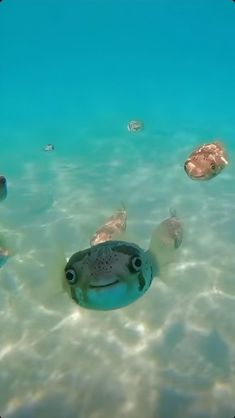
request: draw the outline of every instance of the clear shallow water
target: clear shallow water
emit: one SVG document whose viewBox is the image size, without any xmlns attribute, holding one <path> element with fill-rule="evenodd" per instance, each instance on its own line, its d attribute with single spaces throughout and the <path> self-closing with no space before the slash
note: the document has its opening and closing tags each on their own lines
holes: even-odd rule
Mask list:
<svg viewBox="0 0 235 418">
<path fill-rule="evenodd" d="M 35 5 L 23 0 L 20 6 L 4 1 L 0 9 L 2 49 L 0 123 L 1 144 L 0 167 L 8 182 L 9 196 L 1 205 L 1 232 L 14 254 L 0 271 L 1 290 L 0 383 L 0 415 L 5 418 L 49 417 L 118 417 L 153 418 L 184 417 L 201 418 L 235 416 L 235 366 L 235 329 L 233 313 L 235 308 L 234 247 L 234 181 L 235 177 L 234 110 L 231 104 L 235 85 L 233 48 L 235 9 L 232 2 L 214 2 L 205 7 L 201 1 L 189 9 L 185 1 L 178 5 L 143 3 L 116 6 L 103 3 L 72 3 L 69 10 L 65 2 Z M 169 215 L 169 207 L 175 207 L 184 224 L 185 235 L 175 263 L 168 267 L 143 298 L 127 308 L 109 312 L 96 312 L 79 309 L 61 290 L 59 281 L 63 250 L 67 256 L 87 246 L 94 231 L 122 202 L 128 207 L 128 238 L 147 249 L 153 227 Z M 182 167 L 184 161 L 195 146 L 218 136 L 222 137 L 227 145 L 231 163 L 219 176 L 210 182 L 201 183 L 190 181 Z M 138 117 L 145 121 L 146 129 L 142 134 L 130 135 L 126 129 L 127 120 Z M 43 153 L 42 148 L 46 142 L 54 142 L 56 149 L 53 154 Z M 178 55 L 173 72 L 169 70 L 172 57 Z M 198 20 L 202 29 L 198 36 Z"/>
</svg>

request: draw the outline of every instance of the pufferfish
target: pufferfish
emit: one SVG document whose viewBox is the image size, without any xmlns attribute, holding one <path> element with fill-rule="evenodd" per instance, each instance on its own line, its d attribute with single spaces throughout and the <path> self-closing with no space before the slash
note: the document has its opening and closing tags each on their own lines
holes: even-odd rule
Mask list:
<svg viewBox="0 0 235 418">
<path fill-rule="evenodd" d="M 219 174 L 225 167 L 228 163 L 228 157 L 223 144 L 219 141 L 215 141 L 211 143 L 204 144 L 193 151 L 187 159 L 184 165 L 185 171 L 190 178 L 194 180 L 209 180 L 213 178 Z"/>
<path fill-rule="evenodd" d="M 160 223 L 153 232 L 149 248 L 147 251 L 134 243 L 123 241 L 107 241 L 75 253 L 70 257 L 64 269 L 63 286 L 73 300 L 79 305 L 88 309 L 101 310 L 111 310 L 124 307 L 132 303 L 144 295 L 151 285 L 153 278 L 159 276 L 159 267 L 161 263 L 159 259 L 161 244 L 162 242 L 164 251 L 171 245 L 171 240 L 163 244 L 162 235 L 162 228 Z M 167 261 L 170 262 L 170 256 Z M 172 254 L 170 250 L 168 254 Z"/>
<path fill-rule="evenodd" d="M 91 246 L 114 239 L 114 236 L 120 235 L 120 234 L 125 232 L 126 230 L 127 216 L 127 211 L 124 206 L 115 213 L 115 214 L 108 218 L 106 222 L 99 228 L 91 238 L 90 240 L 90 244 Z"/>
</svg>

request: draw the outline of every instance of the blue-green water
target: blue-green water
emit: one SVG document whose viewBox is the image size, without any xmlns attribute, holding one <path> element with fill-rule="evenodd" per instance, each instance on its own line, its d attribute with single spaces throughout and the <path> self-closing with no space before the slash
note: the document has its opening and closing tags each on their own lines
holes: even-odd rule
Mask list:
<svg viewBox="0 0 235 418">
<path fill-rule="evenodd" d="M 234 169 L 235 153 L 235 48 L 235 3 L 231 0 L 200 0 L 196 2 L 160 0 L 80 1 L 17 1 L 3 0 L 0 4 L 0 174 L 7 176 L 9 193 L 7 200 L 1 203 L 1 232 L 14 254 L 0 270 L 0 312 L 1 324 L 0 347 L 0 415 L 4 418 L 39 418 L 44 417 L 75 418 L 210 418 L 233 417 L 235 413 L 235 273 L 235 216 Z M 127 308 L 109 312 L 86 311 L 73 304 L 67 295 L 60 292 L 61 251 L 67 256 L 89 245 L 90 236 L 124 201 L 128 210 L 128 237 L 147 249 L 153 227 L 169 215 L 169 208 L 175 208 L 184 225 L 184 240 L 174 264 L 165 269 L 161 279 L 156 279 L 144 297 Z M 230 164 L 221 174 L 210 182 L 192 182 L 183 171 L 183 162 L 195 147 L 218 137 L 224 141 L 229 152 Z M 127 121 L 138 118 L 145 121 L 145 130 L 134 136 L 126 130 Z M 45 153 L 42 149 L 46 143 L 54 143 L 54 153 Z"/>
</svg>

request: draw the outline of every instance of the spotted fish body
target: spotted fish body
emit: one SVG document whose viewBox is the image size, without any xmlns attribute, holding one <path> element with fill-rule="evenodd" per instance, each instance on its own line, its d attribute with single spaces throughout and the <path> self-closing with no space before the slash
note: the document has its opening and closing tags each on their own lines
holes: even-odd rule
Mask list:
<svg viewBox="0 0 235 418">
<path fill-rule="evenodd" d="M 219 174 L 225 167 L 228 163 L 228 158 L 225 149 L 224 145 L 219 141 L 214 141 L 214 142 L 202 145 L 191 153 L 184 165 L 185 171 L 189 177 L 193 180 L 209 180 L 213 178 Z"/>
<path fill-rule="evenodd" d="M 142 296 L 150 287 L 153 277 L 153 265 L 150 255 L 135 244 L 122 241 L 107 241 L 73 254 L 67 263 L 65 268 L 64 283 L 67 290 L 76 303 L 86 308 L 100 310 L 108 310 L 120 308 L 128 305 Z"/>
<path fill-rule="evenodd" d="M 123 232 L 125 232 L 126 228 L 127 216 L 127 212 L 124 208 L 119 210 L 118 210 L 116 214 L 113 215 L 106 221 L 104 225 L 100 227 L 92 237 L 90 241 L 90 245 L 92 246 L 103 242 L 109 241 L 113 239 L 114 235 L 117 235 Z"/>
</svg>

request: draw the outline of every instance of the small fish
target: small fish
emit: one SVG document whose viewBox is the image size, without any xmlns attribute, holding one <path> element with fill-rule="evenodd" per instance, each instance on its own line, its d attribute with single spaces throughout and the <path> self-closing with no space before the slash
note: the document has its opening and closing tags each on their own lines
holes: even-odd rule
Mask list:
<svg viewBox="0 0 235 418">
<path fill-rule="evenodd" d="M 105 224 L 101 226 L 91 238 L 90 240 L 90 244 L 91 246 L 104 242 L 108 241 L 113 239 L 114 234 L 120 234 L 126 230 L 127 214 L 126 208 L 122 207 L 124 208 L 118 210 L 116 214 L 112 215 L 105 223 Z"/>
<path fill-rule="evenodd" d="M 43 151 L 49 152 L 54 151 L 55 148 L 53 144 L 48 144 L 46 145 L 45 145 L 43 149 L 45 150 Z"/>
<path fill-rule="evenodd" d="M 190 154 L 184 165 L 185 171 L 190 178 L 194 180 L 209 180 L 213 178 L 219 174 L 225 167 L 228 163 L 228 157 L 226 153 L 224 145 L 218 141 L 214 141 L 214 142 L 202 145 Z"/>
<path fill-rule="evenodd" d="M 144 123 L 142 121 L 136 120 L 132 120 L 134 121 L 129 121 L 127 127 L 128 131 L 131 132 L 138 132 L 143 130 L 144 128 Z"/>
<path fill-rule="evenodd" d="M 6 199 L 7 195 L 7 181 L 5 177 L 4 176 L 0 176 L 0 201 L 2 201 Z"/>
</svg>

